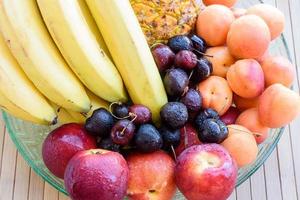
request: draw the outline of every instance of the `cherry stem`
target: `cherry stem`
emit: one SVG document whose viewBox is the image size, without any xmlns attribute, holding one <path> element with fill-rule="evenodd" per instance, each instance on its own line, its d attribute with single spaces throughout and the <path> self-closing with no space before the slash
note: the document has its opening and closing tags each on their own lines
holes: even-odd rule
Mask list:
<svg viewBox="0 0 300 200">
<path fill-rule="evenodd" d="M 194 68 L 190 73 L 188 78 L 189 82 L 194 72 Z"/>
<path fill-rule="evenodd" d="M 246 133 L 251 134 L 251 133 L 243 130 L 231 127 L 226 126 L 228 127 L 227 128 L 238 131 Z"/>
<path fill-rule="evenodd" d="M 172 144 L 171 147 L 170 145 L 174 158 L 176 162 L 177 158 L 174 147 L 173 146 Z"/>
<path fill-rule="evenodd" d="M 121 118 L 116 116 L 116 115 L 113 114 L 112 110 L 112 106 L 115 105 L 120 105 L 118 106 L 122 105 L 122 102 L 116 101 L 118 102 L 112 102 L 109 106 L 109 111 L 113 117 L 120 120 L 125 119 L 127 119 L 132 116 L 129 115 Z"/>
<path fill-rule="evenodd" d="M 184 147 L 186 148 L 188 144 L 188 139 L 187 135 L 186 126 L 183 127 L 184 131 Z"/>
<path fill-rule="evenodd" d="M 195 51 L 200 54 L 204 56 L 213 58 L 214 56 L 206 54 L 197 50 L 198 49 L 192 49 Z"/>
<path fill-rule="evenodd" d="M 120 134 L 122 136 L 123 136 L 126 129 L 128 128 L 129 124 L 135 121 L 137 117 L 138 116 L 134 113 L 130 113 L 129 116 L 133 116 L 135 117 L 131 120 L 129 121 L 131 122 L 128 122 L 124 128 L 122 130 Z"/>
</svg>

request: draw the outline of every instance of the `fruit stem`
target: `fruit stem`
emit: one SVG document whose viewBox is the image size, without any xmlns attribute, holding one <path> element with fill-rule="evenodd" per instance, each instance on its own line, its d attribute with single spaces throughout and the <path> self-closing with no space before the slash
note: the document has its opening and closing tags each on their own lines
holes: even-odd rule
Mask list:
<svg viewBox="0 0 300 200">
<path fill-rule="evenodd" d="M 203 56 L 209 57 L 213 58 L 214 56 L 206 54 L 197 50 L 198 49 L 192 49 Z"/>
<path fill-rule="evenodd" d="M 122 105 L 122 102 L 118 101 L 114 102 L 112 102 L 109 106 L 109 111 L 113 117 L 119 120 L 126 119 L 127 119 L 131 116 L 129 115 L 121 118 L 116 116 L 116 115 L 113 114 L 112 110 L 112 106 L 115 105 L 120 105 L 118 106 Z"/>
<path fill-rule="evenodd" d="M 134 113 L 130 113 L 129 116 L 134 116 L 134 117 L 131 121 L 126 124 L 126 125 L 122 130 L 120 134 L 122 136 L 123 136 L 125 131 L 129 125 L 131 123 L 135 121 L 137 117 L 138 116 Z"/>
<path fill-rule="evenodd" d="M 250 134 L 252 135 L 250 132 L 244 131 L 243 130 L 231 127 L 226 126 L 228 127 L 227 128 L 238 131 Z M 257 135 L 258 135 L 258 134 L 257 133 Z"/>
<path fill-rule="evenodd" d="M 175 160 L 176 162 L 177 158 L 173 145 L 170 146 Z"/>
</svg>

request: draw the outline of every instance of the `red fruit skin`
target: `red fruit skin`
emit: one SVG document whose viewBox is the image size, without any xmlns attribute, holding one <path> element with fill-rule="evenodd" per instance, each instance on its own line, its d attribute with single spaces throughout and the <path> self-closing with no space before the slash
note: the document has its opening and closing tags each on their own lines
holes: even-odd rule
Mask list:
<svg viewBox="0 0 300 200">
<path fill-rule="evenodd" d="M 137 104 L 136 104 L 129 107 L 129 112 L 135 114 L 136 116 L 137 117 L 133 116 L 130 118 L 135 119 L 133 122 L 133 123 L 138 125 L 143 124 L 144 124 L 151 121 L 152 117 L 152 116 L 151 112 L 149 108 L 143 105 Z"/>
<path fill-rule="evenodd" d="M 157 151 L 152 153 L 146 154 L 138 153 L 134 153 L 130 154 L 127 158 L 127 162 L 129 167 L 129 181 L 127 193 L 130 200 L 168 200 L 172 199 L 175 194 L 176 188 L 175 182 L 174 171 L 175 163 L 171 156 L 166 153 L 162 151 Z M 150 190 L 153 190 L 151 194 Z"/>
<path fill-rule="evenodd" d="M 234 189 L 237 179 L 237 175 L 238 169 L 236 164 L 229 154 L 221 145 L 215 144 L 205 144 L 203 145 L 199 145 L 193 146 L 185 150 L 177 159 L 175 170 L 175 176 L 176 184 L 178 188 L 184 195 L 188 200 L 226 200 L 230 195 Z M 220 163 L 216 166 L 210 166 L 210 164 L 206 163 L 202 166 L 203 160 L 208 159 L 207 154 L 204 157 L 202 153 L 208 153 L 218 157 Z"/>
<path fill-rule="evenodd" d="M 235 124 L 236 120 L 240 114 L 240 111 L 235 107 L 231 106 L 225 114 L 220 117 L 221 120 L 227 125 Z"/>
<path fill-rule="evenodd" d="M 176 147 L 175 152 L 178 157 L 186 148 L 187 148 L 194 145 L 198 145 L 201 144 L 201 143 L 198 137 L 198 134 L 195 128 L 190 124 L 186 124 L 183 128 L 180 129 L 180 144 Z"/>
<path fill-rule="evenodd" d="M 79 152 L 72 158 L 67 166 L 64 178 L 65 186 L 67 191 L 72 199 L 73 200 L 121 200 L 125 197 L 128 184 L 128 180 L 129 172 L 128 167 L 126 161 L 121 154 L 114 152 L 104 150 L 100 149 L 93 149 Z"/>
<path fill-rule="evenodd" d="M 71 124 L 66 124 L 50 132 L 46 139 L 44 141 L 42 148 L 42 154 L 43 160 L 48 169 L 56 176 L 63 179 L 65 170 L 67 165 L 69 161 L 77 152 L 85 150 L 92 149 L 96 148 L 96 139 L 87 133 L 81 124 L 69 123 Z"/>
<path fill-rule="evenodd" d="M 175 56 L 174 52 L 166 45 L 162 44 L 159 44 L 152 48 L 152 54 L 156 63 L 157 66 L 160 72 L 163 72 L 172 66 L 174 62 Z M 162 55 L 164 56 L 161 56 Z"/>
</svg>

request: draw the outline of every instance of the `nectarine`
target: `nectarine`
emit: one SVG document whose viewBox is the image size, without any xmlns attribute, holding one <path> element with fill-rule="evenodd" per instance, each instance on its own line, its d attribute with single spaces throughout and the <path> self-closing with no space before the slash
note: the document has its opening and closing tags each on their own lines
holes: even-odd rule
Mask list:
<svg viewBox="0 0 300 200">
<path fill-rule="evenodd" d="M 207 49 L 206 54 L 211 56 L 207 56 L 206 58 L 211 62 L 213 67 L 213 71 L 212 75 L 220 76 L 221 77 L 226 78 L 226 75 L 228 70 L 231 65 L 235 63 L 236 60 L 235 59 L 230 53 L 227 47 L 225 46 L 219 46 L 217 47 L 212 47 Z"/>
<path fill-rule="evenodd" d="M 261 96 L 259 100 L 258 108 L 259 118 L 260 122 L 266 126 L 272 128 L 278 128 L 286 125 L 298 116 L 300 112 L 300 99 L 299 95 L 295 92 L 286 87 L 281 84 L 273 84 L 266 89 Z"/>
<path fill-rule="evenodd" d="M 260 65 L 256 60 L 252 59 L 243 59 L 245 60 L 240 60 L 230 67 L 227 73 L 227 79 L 228 83 L 233 91 L 234 92 L 238 95 L 245 98 L 254 98 L 258 96 L 263 92 L 264 88 L 264 76 L 263 71 Z"/>
<path fill-rule="evenodd" d="M 226 42 L 227 34 L 229 30 L 231 24 L 234 20 L 235 18 L 232 12 L 228 7 L 221 5 L 213 5 L 206 7 L 199 15 L 197 21 L 196 30 L 197 34 L 205 40 L 209 46 L 217 46 L 224 45 Z"/>
<path fill-rule="evenodd" d="M 256 108 L 251 108 L 247 110 L 246 110 L 240 114 L 236 121 L 236 124 L 243 126 L 250 130 L 253 133 L 257 143 L 259 144 L 263 142 L 266 138 L 268 134 L 269 128 L 261 124 L 261 123 L 259 120 L 258 109 Z"/>
<path fill-rule="evenodd" d="M 227 44 L 231 54 L 237 58 L 255 58 L 253 59 L 259 58 L 265 53 L 269 46 L 271 39 L 270 31 L 267 25 L 264 20 L 259 17 L 255 15 L 246 15 L 236 19 L 231 25 L 227 37 Z"/>
<path fill-rule="evenodd" d="M 258 16 L 262 18 L 267 24 L 269 28 L 271 34 L 271 38 L 272 40 L 276 38 L 283 32 L 285 24 L 285 17 L 283 13 L 278 9 L 275 7 L 271 5 L 265 4 L 258 4 L 251 7 L 247 10 L 247 14 L 253 14 Z"/>
<path fill-rule="evenodd" d="M 235 6 L 233 5 L 238 1 L 236 0 L 202 0 L 202 1 L 206 6 L 214 4 L 219 4 L 229 7 Z"/>
<path fill-rule="evenodd" d="M 294 80 L 295 76 L 295 69 L 292 63 L 286 58 L 282 56 L 269 56 L 262 62 L 261 66 L 264 72 L 266 86 L 269 86 L 276 83 L 280 83 L 286 86 L 286 87 L 290 87 L 292 84 Z"/>
<path fill-rule="evenodd" d="M 202 96 L 203 100 L 203 107 L 206 108 L 211 108 L 215 110 L 220 114 L 218 115 L 223 115 L 229 108 L 232 104 L 232 98 L 233 94 L 227 82 L 224 78 L 216 76 L 210 76 L 209 78 L 202 82 L 198 85 L 198 89 L 200 92 Z"/>
<path fill-rule="evenodd" d="M 252 133 L 246 128 L 242 126 L 238 125 L 229 125 L 228 127 L 229 133 L 228 137 L 222 144 L 229 152 L 233 158 L 234 158 L 240 168 L 241 167 L 251 164 L 256 158 L 258 153 L 258 149 L 256 141 Z"/>
</svg>

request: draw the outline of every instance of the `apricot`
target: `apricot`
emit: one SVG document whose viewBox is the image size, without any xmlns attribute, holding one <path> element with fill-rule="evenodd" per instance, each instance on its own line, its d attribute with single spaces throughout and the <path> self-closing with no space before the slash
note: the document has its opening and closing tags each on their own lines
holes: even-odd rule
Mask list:
<svg viewBox="0 0 300 200">
<path fill-rule="evenodd" d="M 198 85 L 198 89 L 202 96 L 203 100 L 203 107 L 206 108 L 211 108 L 216 110 L 219 114 L 219 115 L 223 115 L 229 108 L 232 104 L 232 98 L 233 94 L 227 82 L 224 78 L 216 76 L 210 76 L 209 78 L 202 82 Z"/>
<path fill-rule="evenodd" d="M 217 47 L 212 47 L 207 49 L 206 54 L 211 56 L 207 56 L 206 58 L 212 63 L 213 69 L 213 73 L 211 74 L 225 78 L 228 70 L 231 65 L 235 63 L 236 60 L 235 59 L 230 53 L 227 47 L 225 46 L 219 46 Z"/>
<path fill-rule="evenodd" d="M 231 25 L 227 37 L 227 43 L 230 53 L 235 57 L 240 59 L 245 58 L 255 58 L 253 59 L 260 58 L 265 53 L 269 46 L 271 39 L 270 31 L 267 25 L 264 20 L 259 17 L 255 15 L 246 15 L 236 19 Z"/>
<path fill-rule="evenodd" d="M 247 11 L 246 9 L 242 8 L 231 8 L 232 11 L 236 19 L 240 17 L 245 15 Z"/>
<path fill-rule="evenodd" d="M 286 125 L 296 118 L 300 112 L 300 96 L 295 92 L 286 87 L 281 84 L 273 84 L 266 89 L 261 96 L 259 100 L 258 108 L 259 118 L 260 122 L 264 125 L 271 128 L 278 128 Z"/>
<path fill-rule="evenodd" d="M 256 158 L 258 153 L 258 149 L 256 141 L 252 133 L 246 128 L 242 126 L 238 125 L 228 125 L 229 133 L 228 138 L 220 145 L 222 145 L 228 150 L 231 155 L 235 160 L 240 168 L 241 167 L 251 164 Z"/>
<path fill-rule="evenodd" d="M 256 108 L 251 108 L 247 110 L 246 110 L 240 114 L 236 121 L 236 124 L 240 125 L 245 127 L 252 132 L 256 140 L 257 144 L 259 144 L 263 142 L 268 134 L 269 128 L 263 125 L 259 120 L 258 109 Z"/>
<path fill-rule="evenodd" d="M 267 50 L 261 57 L 256 59 L 261 65 L 263 61 L 267 59 L 267 58 L 271 56 L 269 50 Z"/>
<path fill-rule="evenodd" d="M 197 21 L 196 29 L 197 35 L 201 37 L 206 41 L 209 46 L 217 46 L 224 45 L 226 42 L 227 34 L 231 25 L 235 18 L 232 12 L 228 7 L 221 5 L 213 5 L 206 7 L 199 15 Z"/>
<path fill-rule="evenodd" d="M 247 14 L 252 14 L 256 15 L 260 17 L 265 21 L 269 28 L 271 35 L 271 39 L 273 40 L 276 38 L 283 32 L 285 24 L 285 19 L 284 15 L 280 10 L 275 7 L 271 5 L 265 4 L 258 4 L 251 7 L 247 10 Z"/>
<path fill-rule="evenodd" d="M 252 98 L 248 99 L 250 98 L 244 98 L 239 96 L 235 94 L 233 96 L 233 102 L 240 111 L 243 111 L 250 108 L 254 108 L 258 106 L 259 98 L 259 97 Z"/>
<path fill-rule="evenodd" d="M 266 86 L 269 86 L 276 83 L 280 83 L 287 87 L 291 86 L 295 78 L 295 68 L 291 62 L 286 58 L 282 56 L 269 56 L 262 62 L 261 66 L 264 72 Z"/>
<path fill-rule="evenodd" d="M 264 76 L 263 71 L 260 65 L 256 60 L 252 59 L 243 59 L 245 60 L 240 60 L 230 67 L 227 73 L 227 79 L 228 83 L 233 91 L 233 92 L 242 97 L 247 98 L 254 98 L 258 96 L 263 92 L 264 88 Z"/>
<path fill-rule="evenodd" d="M 238 1 L 236 0 L 202 0 L 203 3 L 207 6 L 214 4 L 218 4 L 223 5 L 229 7 L 235 6 L 233 5 Z"/>
</svg>

